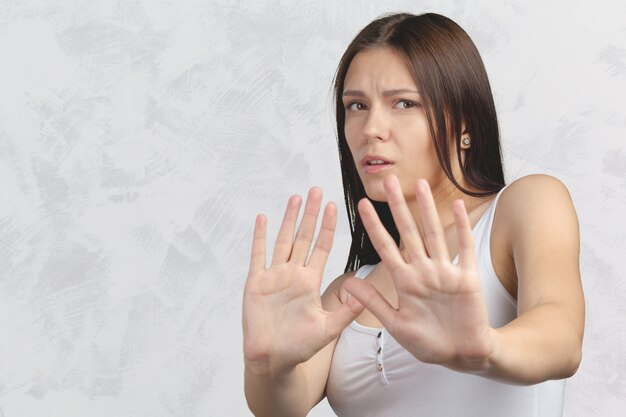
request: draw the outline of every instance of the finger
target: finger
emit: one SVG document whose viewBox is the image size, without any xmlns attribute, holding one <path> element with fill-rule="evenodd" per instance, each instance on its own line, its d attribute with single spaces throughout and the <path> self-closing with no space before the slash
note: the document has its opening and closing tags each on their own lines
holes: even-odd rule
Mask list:
<svg viewBox="0 0 626 417">
<path fill-rule="evenodd" d="M 384 327 L 391 329 L 397 312 L 384 298 L 377 289 L 367 282 L 357 278 L 351 277 L 344 281 L 344 288 L 366 308 L 380 320 Z"/>
<path fill-rule="evenodd" d="M 328 339 L 333 340 L 354 320 L 359 316 L 365 307 L 354 297 L 350 297 L 342 306 L 328 317 L 327 326 L 329 336 Z"/>
<path fill-rule="evenodd" d="M 251 253 L 250 267 L 249 271 L 251 275 L 262 271 L 265 269 L 266 255 L 266 250 L 265 246 L 266 240 L 266 217 L 261 214 L 257 216 L 255 223 Z"/>
<path fill-rule="evenodd" d="M 334 203 L 329 203 L 325 208 L 320 231 L 314 248 L 309 261 L 308 265 L 315 270 L 321 272 L 324 270 L 333 242 L 336 225 L 337 215 L 337 209 Z"/>
<path fill-rule="evenodd" d="M 384 179 L 384 185 L 387 197 L 388 204 L 399 233 L 403 244 L 407 251 L 411 260 L 426 259 L 426 253 L 422 239 L 412 214 L 407 205 L 397 176 L 391 175 Z"/>
<path fill-rule="evenodd" d="M 457 234 L 458 248 L 458 254 L 459 264 L 463 269 L 475 268 L 475 258 L 474 245 L 471 226 L 463 200 L 456 200 L 453 204 L 453 209 Z"/>
<path fill-rule="evenodd" d="M 312 187 L 308 194 L 304 212 L 295 240 L 290 258 L 290 261 L 294 262 L 300 265 L 304 265 L 309 254 L 309 250 L 314 236 L 317 220 L 321 204 L 322 197 L 322 193 L 321 189 L 317 187 Z"/>
<path fill-rule="evenodd" d="M 416 195 L 420 209 L 420 213 L 424 230 L 424 235 L 430 258 L 437 260 L 450 261 L 446 242 L 443 229 L 436 207 L 429 185 L 426 180 L 418 180 L 415 185 L 415 189 Z"/>
<path fill-rule="evenodd" d="M 298 215 L 302 201 L 300 196 L 294 195 L 289 199 L 282 223 L 277 238 L 272 261 L 272 265 L 288 262 L 293 245 L 293 238 Z"/>
<path fill-rule="evenodd" d="M 358 210 L 365 228 L 376 251 L 380 257 L 392 271 L 401 266 L 406 264 L 394 240 L 381 222 L 373 206 L 369 200 L 365 198 L 358 203 Z"/>
</svg>

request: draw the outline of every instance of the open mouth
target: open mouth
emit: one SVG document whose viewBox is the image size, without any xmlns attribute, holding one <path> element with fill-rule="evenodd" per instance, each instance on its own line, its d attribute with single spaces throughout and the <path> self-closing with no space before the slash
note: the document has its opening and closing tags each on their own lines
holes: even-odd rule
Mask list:
<svg viewBox="0 0 626 417">
<path fill-rule="evenodd" d="M 389 163 L 383 160 L 379 159 L 375 159 L 373 160 L 369 160 L 367 163 L 367 165 L 382 165 L 389 164 Z"/>
<path fill-rule="evenodd" d="M 383 159 L 375 158 L 367 159 L 364 162 L 362 166 L 365 172 L 372 174 L 384 171 L 393 167 L 394 163 L 387 161 Z"/>
</svg>

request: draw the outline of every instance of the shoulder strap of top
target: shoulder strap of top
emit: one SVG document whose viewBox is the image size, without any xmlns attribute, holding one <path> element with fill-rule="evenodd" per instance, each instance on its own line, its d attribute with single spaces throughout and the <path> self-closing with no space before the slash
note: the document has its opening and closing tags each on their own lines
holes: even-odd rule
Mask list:
<svg viewBox="0 0 626 417">
<path fill-rule="evenodd" d="M 492 262 L 491 253 L 491 235 L 499 198 L 508 185 L 501 189 L 481 220 L 480 225 L 478 223 L 475 231 L 473 231 L 477 265 L 481 279 L 481 284 L 484 290 L 489 286 L 504 297 L 511 306 L 516 309 L 517 302 L 509 293 L 505 288 L 498 277 Z"/>
<path fill-rule="evenodd" d="M 369 273 L 374 269 L 376 265 L 362 265 L 357 271 L 355 275 L 356 278 L 362 279 L 366 278 Z"/>
<path fill-rule="evenodd" d="M 490 202 L 489 207 L 485 211 L 477 222 L 472 229 L 472 234 L 475 240 L 474 244 L 483 237 L 489 238 L 494 217 L 497 206 L 498 201 L 501 195 L 504 190 L 509 185 L 506 185 L 497 193 L 495 198 Z"/>
<path fill-rule="evenodd" d="M 479 222 L 484 222 L 484 227 L 482 223 L 480 226 L 483 226 L 485 230 L 484 237 L 489 241 L 490 239 L 491 231 L 496 210 L 499 199 L 503 191 L 509 186 L 507 185 L 499 191 L 487 210 L 482 217 Z"/>
</svg>

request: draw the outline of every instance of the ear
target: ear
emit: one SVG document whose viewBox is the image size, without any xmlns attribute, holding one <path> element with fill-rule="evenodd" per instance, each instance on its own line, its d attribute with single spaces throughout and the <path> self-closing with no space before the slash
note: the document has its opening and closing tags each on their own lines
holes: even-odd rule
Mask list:
<svg viewBox="0 0 626 417">
<path fill-rule="evenodd" d="M 462 125 L 462 132 L 461 136 L 460 143 L 461 150 L 468 150 L 471 146 L 471 138 L 465 126 L 465 122 Z"/>
</svg>

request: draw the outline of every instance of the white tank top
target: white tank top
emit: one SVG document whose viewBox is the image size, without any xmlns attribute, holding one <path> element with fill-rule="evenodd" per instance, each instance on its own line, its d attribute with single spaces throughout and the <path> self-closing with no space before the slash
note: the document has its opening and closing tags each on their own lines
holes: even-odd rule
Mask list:
<svg viewBox="0 0 626 417">
<path fill-rule="evenodd" d="M 442 366 L 423 363 L 410 354 L 383 328 L 368 327 L 353 321 L 341 334 L 335 349 L 326 388 L 329 403 L 339 417 L 408 417 L 417 416 L 440 417 L 553 417 L 562 416 L 565 385 L 565 380 L 553 380 L 530 386 L 516 386 L 450 370 Z M 477 265 L 491 326 L 495 328 L 502 327 L 516 317 L 516 302 L 502 285 L 495 273 L 491 260 L 490 247 L 491 228 L 500 192 L 471 231 L 474 238 Z M 366 264 L 355 273 L 358 278 L 365 278 L 375 266 Z"/>
</svg>

